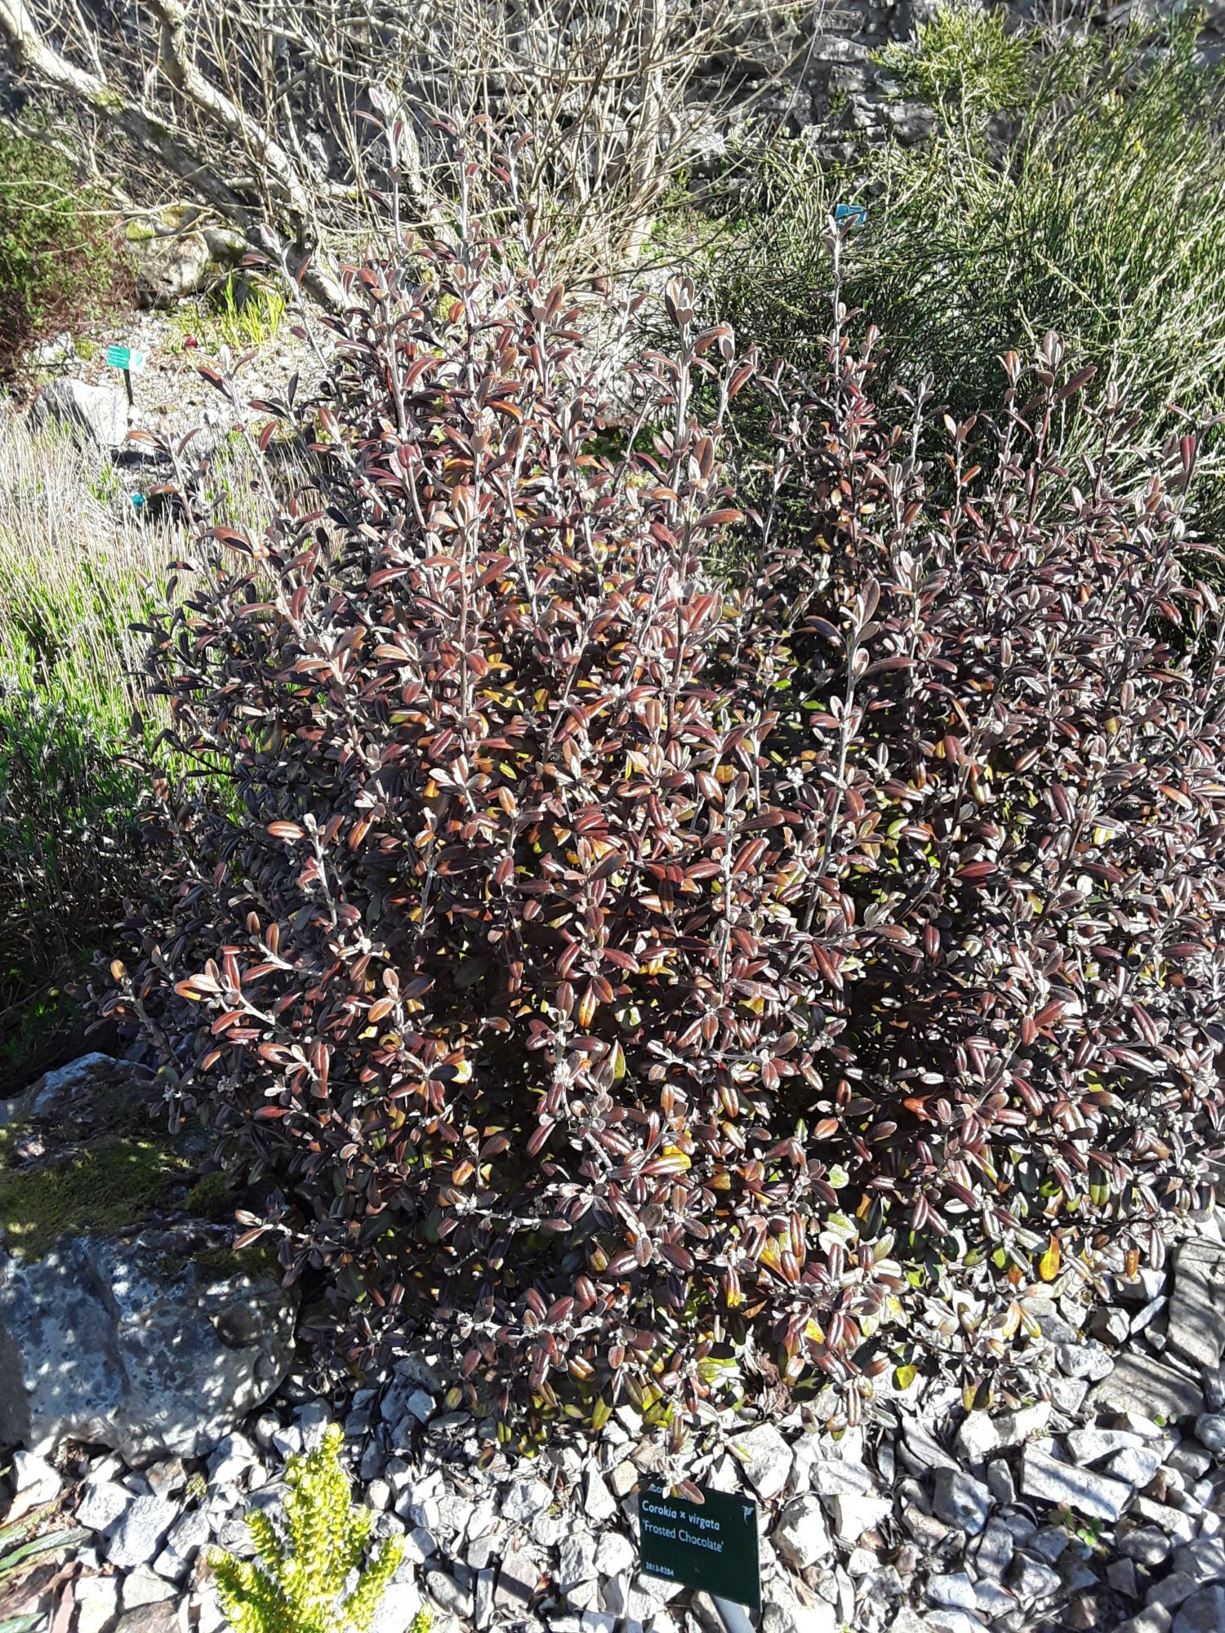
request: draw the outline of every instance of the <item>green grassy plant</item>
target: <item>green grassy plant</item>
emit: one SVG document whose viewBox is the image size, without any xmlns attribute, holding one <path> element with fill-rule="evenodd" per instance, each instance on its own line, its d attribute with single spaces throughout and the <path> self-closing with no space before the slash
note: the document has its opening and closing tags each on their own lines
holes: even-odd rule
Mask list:
<svg viewBox="0 0 1225 1633">
<path fill-rule="evenodd" d="M 182 307 L 172 316 L 172 329 L 183 336 L 191 335 L 206 353 L 226 346 L 234 350 L 260 349 L 272 343 L 280 333 L 287 313 L 286 298 L 274 285 L 261 281 L 252 281 L 231 270 L 211 294 L 194 304 Z"/>
<path fill-rule="evenodd" d="M 1195 56 L 1195 18 L 1189 15 L 1154 32 L 1137 25 L 1095 41 L 1004 32 L 998 13 L 957 5 L 944 8 L 909 46 L 893 46 L 878 59 L 903 93 L 931 104 L 936 133 L 918 148 L 892 144 L 865 153 L 854 170 L 829 172 L 798 143 L 765 155 L 747 205 L 712 267 L 713 303 L 772 355 L 809 358 L 826 322 L 824 296 L 831 277 L 830 209 L 836 200 L 859 193 L 872 203 L 866 228 L 846 234 L 840 246 L 847 304 L 880 329 L 881 383 L 903 387 L 930 371 L 937 399 L 946 401 L 955 420 L 998 403 L 1005 384 L 999 358 L 1012 347 L 1029 352 L 1050 329 L 1135 407 L 1135 445 L 1149 449 L 1188 427 L 1181 409 L 1203 423 L 1225 407 L 1225 148 L 1221 141 L 1221 69 L 1202 67 Z M 1199 516 L 1207 525 L 1225 513 L 1219 439 L 1209 438 L 1200 469 Z M 1087 419 L 1070 410 L 1064 430 L 1066 448 L 1086 447 Z"/>
<path fill-rule="evenodd" d="M 117 484 L 112 468 L 52 432 L 34 436 L 14 417 L 0 422 L 0 1014 L 7 1037 L 22 1032 L 17 1006 L 40 1002 L 48 988 L 79 972 L 97 938 L 118 916 L 132 868 L 140 864 L 141 842 L 136 829 L 141 776 L 125 758 L 134 714 L 143 709 L 149 736 L 158 722 L 134 676 L 144 643 L 129 627 L 146 614 L 150 583 L 162 576 L 179 548 L 169 529 L 143 524 Z"/>
<path fill-rule="evenodd" d="M 34 434 L 16 415 L 0 419 L 0 1068 L 19 1075 L 19 1062 L 36 1057 L 49 1027 L 72 1027 L 77 1011 L 61 989 L 81 974 L 123 909 L 133 879 L 147 856 L 150 835 L 139 821 L 148 772 L 133 757 L 152 760 L 173 777 L 208 773 L 156 748 L 165 715 L 139 678 L 148 637 L 137 631 L 185 548 L 185 536 L 170 516 L 154 522 L 134 506 L 108 457 L 81 449 L 53 429 Z M 258 530 L 269 512 L 269 472 L 255 473 L 248 444 L 236 434 L 220 447 L 199 483 L 199 503 Z"/>
</svg>

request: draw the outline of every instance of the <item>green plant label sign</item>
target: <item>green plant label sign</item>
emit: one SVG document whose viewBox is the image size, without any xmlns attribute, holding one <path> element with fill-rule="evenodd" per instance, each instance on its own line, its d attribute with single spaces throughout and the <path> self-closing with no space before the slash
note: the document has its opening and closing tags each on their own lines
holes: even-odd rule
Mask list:
<svg viewBox="0 0 1225 1633">
<path fill-rule="evenodd" d="M 113 345 L 107 348 L 106 361 L 109 366 L 126 371 L 137 371 L 145 367 L 146 357 L 144 352 L 123 346 Z"/>
<path fill-rule="evenodd" d="M 644 1573 L 675 1581 L 755 1609 L 761 1609 L 757 1505 L 745 1497 L 700 1488 L 704 1499 L 701 1505 L 665 1494 L 661 1489 L 643 1489 L 638 1496 L 641 1566 Z"/>
</svg>

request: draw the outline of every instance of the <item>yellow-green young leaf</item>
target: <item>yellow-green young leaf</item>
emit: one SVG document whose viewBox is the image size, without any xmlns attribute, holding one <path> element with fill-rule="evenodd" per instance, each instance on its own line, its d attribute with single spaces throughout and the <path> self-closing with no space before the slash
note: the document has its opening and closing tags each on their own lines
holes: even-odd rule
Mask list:
<svg viewBox="0 0 1225 1633">
<path fill-rule="evenodd" d="M 906 1364 L 897 1367 L 894 1372 L 894 1384 L 897 1390 L 903 1392 L 911 1387 L 917 1375 L 917 1368 L 911 1364 Z"/>
<path fill-rule="evenodd" d="M 592 1409 L 591 1420 L 593 1431 L 600 1432 L 612 1416 L 612 1405 L 602 1396 L 596 1400 Z"/>
<path fill-rule="evenodd" d="M 1049 1240 L 1049 1245 L 1039 1262 L 1038 1271 L 1040 1279 L 1044 1282 L 1052 1282 L 1058 1276 L 1061 1264 L 1061 1247 L 1058 1239 L 1053 1234 Z"/>
</svg>

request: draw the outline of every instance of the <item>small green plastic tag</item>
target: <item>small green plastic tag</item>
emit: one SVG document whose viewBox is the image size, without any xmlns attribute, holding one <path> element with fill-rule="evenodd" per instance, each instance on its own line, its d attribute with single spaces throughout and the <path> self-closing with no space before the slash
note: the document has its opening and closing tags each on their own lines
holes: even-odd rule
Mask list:
<svg viewBox="0 0 1225 1633">
<path fill-rule="evenodd" d="M 113 368 L 125 371 L 140 371 L 145 365 L 146 357 L 144 352 L 123 346 L 113 345 L 108 347 L 105 355 L 107 364 Z"/>
</svg>

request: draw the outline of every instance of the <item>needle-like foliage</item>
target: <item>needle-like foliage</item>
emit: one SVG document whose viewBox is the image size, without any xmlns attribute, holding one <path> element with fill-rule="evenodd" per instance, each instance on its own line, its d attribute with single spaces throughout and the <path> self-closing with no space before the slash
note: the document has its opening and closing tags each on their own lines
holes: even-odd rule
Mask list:
<svg viewBox="0 0 1225 1633">
<path fill-rule="evenodd" d="M 256 1546 L 255 1561 L 217 1552 L 213 1564 L 222 1607 L 235 1633 L 365 1633 L 403 1553 L 398 1539 L 385 1539 L 364 1567 L 373 1517 L 370 1510 L 352 1505 L 349 1480 L 338 1459 L 344 1433 L 337 1424 L 328 1426 L 317 1449 L 289 1458 L 286 1471 L 287 1494 L 280 1528 L 265 1511 L 251 1511 L 246 1521 Z"/>
</svg>

